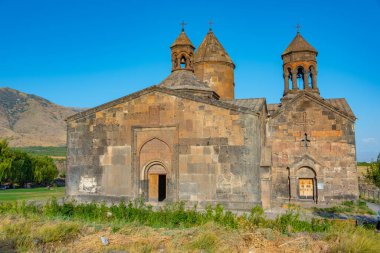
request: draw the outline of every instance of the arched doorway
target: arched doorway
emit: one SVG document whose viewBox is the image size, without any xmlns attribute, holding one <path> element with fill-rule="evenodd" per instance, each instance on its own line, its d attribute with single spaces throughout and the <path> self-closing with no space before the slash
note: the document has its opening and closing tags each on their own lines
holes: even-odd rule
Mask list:
<svg viewBox="0 0 380 253">
<path fill-rule="evenodd" d="M 317 201 L 317 189 L 316 185 L 317 185 L 316 179 L 316 175 L 315 171 L 311 168 L 307 167 L 302 167 L 297 170 L 297 171 L 298 191 L 298 195 L 299 199 L 312 200 Z"/>
<path fill-rule="evenodd" d="M 170 188 L 168 188 L 171 179 L 170 177 L 171 159 L 172 155 L 169 146 L 165 142 L 160 139 L 156 138 L 152 138 L 144 143 L 141 148 L 139 154 L 140 166 L 140 192 L 144 197 L 148 201 L 162 201 L 166 199 L 170 194 Z"/>
<path fill-rule="evenodd" d="M 148 197 L 149 201 L 162 201 L 166 199 L 167 189 L 167 172 L 164 166 L 161 162 L 153 162 L 147 165 L 148 190 Z"/>
</svg>

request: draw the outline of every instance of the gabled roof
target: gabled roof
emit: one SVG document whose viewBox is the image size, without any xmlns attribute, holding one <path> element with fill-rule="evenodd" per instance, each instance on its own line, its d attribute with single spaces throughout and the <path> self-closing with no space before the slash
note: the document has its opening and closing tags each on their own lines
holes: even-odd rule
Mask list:
<svg viewBox="0 0 380 253">
<path fill-rule="evenodd" d="M 194 48 L 195 48 L 190 40 L 184 31 L 183 29 L 182 31 L 178 37 L 176 39 L 171 46 L 172 47 L 180 45 L 188 45 Z"/>
<path fill-rule="evenodd" d="M 305 90 L 301 90 L 303 91 L 299 91 L 298 95 L 293 98 L 285 103 L 285 104 L 278 105 L 280 104 L 272 104 L 271 107 L 272 109 L 276 109 L 277 106 L 277 110 L 272 113 L 271 114 L 272 119 L 273 118 L 285 111 L 288 106 L 303 97 L 306 97 L 313 101 L 330 110 L 348 119 L 353 122 L 355 122 L 356 118 L 354 114 L 350 108 L 348 104 L 344 98 L 336 99 L 324 99 L 312 93 Z M 269 107 L 268 110 L 269 112 Z"/>
<path fill-rule="evenodd" d="M 71 116 L 66 119 L 67 122 L 80 119 L 86 117 L 95 113 L 112 107 L 122 103 L 130 101 L 144 95 L 154 92 L 160 92 L 165 94 L 174 96 L 190 100 L 201 103 L 207 104 L 226 109 L 235 111 L 241 113 L 256 115 L 260 115 L 260 111 L 254 111 L 251 109 L 241 106 L 236 105 L 219 100 L 205 98 L 200 96 L 193 95 L 173 89 L 168 88 L 161 86 L 154 85 L 147 88 L 131 94 L 112 101 L 96 107 L 81 112 Z"/>
<path fill-rule="evenodd" d="M 196 77 L 192 71 L 184 70 L 176 70 L 178 71 L 173 71 L 170 75 L 159 84 L 157 85 L 160 87 L 164 87 L 172 89 L 187 89 L 198 90 L 213 91 L 208 85 L 207 83 L 201 81 Z"/>
<path fill-rule="evenodd" d="M 303 38 L 299 32 L 297 32 L 297 34 L 283 53 L 282 55 L 284 55 L 292 52 L 296 52 L 309 51 L 318 54 L 317 50 L 313 47 Z"/>
<path fill-rule="evenodd" d="M 237 106 L 242 107 L 248 108 L 253 111 L 260 112 L 265 104 L 266 104 L 266 99 L 264 98 L 251 98 L 247 99 L 239 99 L 229 100 L 225 100 L 223 101 Z"/>
<path fill-rule="evenodd" d="M 234 64 L 232 60 L 226 51 L 221 44 L 212 31 L 213 30 L 210 30 L 198 48 L 195 53 L 194 60 L 195 63 L 200 62 L 214 61 L 225 62 L 229 63 Z"/>
<path fill-rule="evenodd" d="M 344 98 L 338 98 L 336 99 L 325 99 L 326 102 L 343 112 L 344 112 L 348 115 L 355 117 L 354 113 L 353 112 L 347 102 Z"/>
</svg>

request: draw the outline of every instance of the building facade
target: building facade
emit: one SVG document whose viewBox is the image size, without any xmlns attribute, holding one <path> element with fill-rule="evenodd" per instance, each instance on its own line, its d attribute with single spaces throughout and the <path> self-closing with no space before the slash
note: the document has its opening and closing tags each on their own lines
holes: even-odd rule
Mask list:
<svg viewBox="0 0 380 253">
<path fill-rule="evenodd" d="M 158 204 L 175 201 L 185 201 L 190 205 L 196 203 L 201 206 L 219 203 L 229 209 L 246 210 L 258 204 L 268 208 L 290 203 L 305 205 L 324 205 L 358 197 L 354 124 L 356 119 L 345 99 L 325 99 L 321 97 L 317 83 L 317 51 L 298 33 L 283 54 L 284 94 L 279 104 L 267 104 L 265 98 L 234 99 L 234 63 L 211 29 L 197 50 L 183 30 L 171 46 L 172 73 L 159 84 L 72 116 L 67 119 L 68 131 L 67 179 L 66 196 L 81 201 L 115 201 L 141 198 L 150 203 Z"/>
</svg>

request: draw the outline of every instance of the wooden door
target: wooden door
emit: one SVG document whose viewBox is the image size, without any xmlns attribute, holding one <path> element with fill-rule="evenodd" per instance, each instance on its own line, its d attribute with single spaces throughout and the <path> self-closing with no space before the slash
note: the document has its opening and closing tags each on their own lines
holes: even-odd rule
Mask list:
<svg viewBox="0 0 380 253">
<path fill-rule="evenodd" d="M 149 200 L 153 200 L 157 201 L 159 196 L 158 195 L 158 191 L 159 175 L 157 174 L 149 174 Z"/>
<path fill-rule="evenodd" d="M 312 199 L 314 196 L 314 187 L 313 180 L 312 178 L 309 178 L 305 179 L 299 179 L 299 192 L 300 198 L 308 198 Z"/>
</svg>

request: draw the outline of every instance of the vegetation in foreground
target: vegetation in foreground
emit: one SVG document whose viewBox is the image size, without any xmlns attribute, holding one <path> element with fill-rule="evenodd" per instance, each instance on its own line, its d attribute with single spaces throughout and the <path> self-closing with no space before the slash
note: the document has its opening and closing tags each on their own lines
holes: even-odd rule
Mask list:
<svg viewBox="0 0 380 253">
<path fill-rule="evenodd" d="M 367 167 L 367 171 L 365 175 L 366 179 L 372 184 L 379 188 L 380 188 L 380 161 L 372 163 Z"/>
<path fill-rule="evenodd" d="M 63 252 L 69 249 L 78 252 L 105 252 L 117 249 L 123 249 L 132 252 L 154 252 L 158 251 L 173 252 L 196 252 L 200 250 L 207 252 L 236 252 L 247 251 L 252 249 L 256 252 L 279 252 L 286 248 L 290 252 L 303 252 L 309 250 L 313 252 L 380 252 L 379 235 L 373 228 L 369 227 L 356 226 L 346 223 L 335 224 L 323 219 L 313 219 L 308 221 L 300 219 L 300 209 L 292 207 L 285 213 L 272 220 L 267 219 L 262 208 L 257 206 L 252 209 L 250 213 L 240 216 L 225 210 L 220 206 L 213 207 L 209 206 L 203 211 L 197 211 L 195 207 L 191 209 L 186 209 L 184 203 L 176 203 L 168 205 L 157 210 L 138 201 L 109 206 L 94 203 L 86 204 L 67 203 L 60 205 L 53 199 L 45 205 L 37 205 L 13 202 L 0 203 L 0 246 L 3 241 L 3 247 L 15 248 L 19 251 L 28 251 Z M 106 236 L 110 241 L 109 246 L 102 246 L 99 236 Z"/>
<path fill-rule="evenodd" d="M 43 187 L 39 187 L 41 188 L 19 189 L 14 189 L 0 190 L 0 202 L 19 201 L 44 201 L 48 200 L 53 197 L 57 198 L 57 199 L 65 197 L 64 196 L 65 192 L 65 188 L 63 187 L 53 187 L 49 188 Z"/>
<path fill-rule="evenodd" d="M 318 214 L 323 216 L 323 214 L 330 214 L 332 215 L 336 214 L 355 215 L 377 215 L 374 211 L 367 207 L 366 202 L 362 200 L 358 200 L 356 201 L 344 201 L 341 203 L 332 207 L 324 208 L 320 208 L 314 207 L 313 209 L 314 213 Z"/>
</svg>

